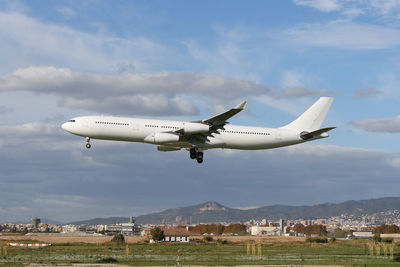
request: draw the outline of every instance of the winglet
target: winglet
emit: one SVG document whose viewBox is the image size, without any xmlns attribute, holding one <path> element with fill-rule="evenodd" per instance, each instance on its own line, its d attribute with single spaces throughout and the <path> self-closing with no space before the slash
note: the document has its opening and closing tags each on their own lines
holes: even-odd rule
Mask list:
<svg viewBox="0 0 400 267">
<path fill-rule="evenodd" d="M 201 121 L 202 123 L 206 123 L 211 125 L 218 126 L 224 125 L 226 124 L 228 119 L 235 115 L 244 109 L 247 103 L 247 101 L 242 101 L 242 102 L 233 108 L 227 111 L 207 119 Z"/>
<path fill-rule="evenodd" d="M 246 105 L 247 105 L 247 101 L 242 101 L 241 103 L 237 105 L 234 109 L 238 109 L 242 110 L 245 109 Z"/>
</svg>

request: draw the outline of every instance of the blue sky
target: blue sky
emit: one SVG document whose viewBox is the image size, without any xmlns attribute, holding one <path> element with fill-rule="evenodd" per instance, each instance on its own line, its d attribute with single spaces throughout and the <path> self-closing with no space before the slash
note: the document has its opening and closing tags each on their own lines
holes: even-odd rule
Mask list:
<svg viewBox="0 0 400 267">
<path fill-rule="evenodd" d="M 1 1 L 0 6 L 0 113 L 0 221 L 25 220 L 31 216 L 47 217 L 64 221 L 100 216 L 127 216 L 214 200 L 229 206 L 240 207 L 276 204 L 312 204 L 398 195 L 400 118 L 398 104 L 400 96 L 400 0 L 290 0 L 278 1 Z M 75 115 L 106 114 L 188 120 L 206 118 L 247 99 L 249 103 L 246 110 L 230 121 L 235 124 L 278 127 L 288 123 L 321 96 L 334 96 L 335 100 L 323 126 L 337 126 L 330 138 L 294 147 L 258 152 L 219 150 L 206 152 L 204 165 L 198 166 L 190 161 L 186 152 L 160 153 L 151 145 L 94 141 L 92 150 L 86 151 L 83 139 L 64 133 L 58 126 Z"/>
</svg>

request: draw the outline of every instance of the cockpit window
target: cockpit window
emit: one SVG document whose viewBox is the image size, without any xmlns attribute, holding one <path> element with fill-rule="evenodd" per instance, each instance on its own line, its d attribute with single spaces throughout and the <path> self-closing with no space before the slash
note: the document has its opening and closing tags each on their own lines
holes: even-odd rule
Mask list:
<svg viewBox="0 0 400 267">
<path fill-rule="evenodd" d="M 70 119 L 70 122 L 74 122 L 76 121 L 72 119 L 71 121 Z"/>
</svg>

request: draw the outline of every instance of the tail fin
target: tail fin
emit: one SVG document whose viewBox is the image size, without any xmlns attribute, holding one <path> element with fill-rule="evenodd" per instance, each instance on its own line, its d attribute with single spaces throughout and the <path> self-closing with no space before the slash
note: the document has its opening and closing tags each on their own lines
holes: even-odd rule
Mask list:
<svg viewBox="0 0 400 267">
<path fill-rule="evenodd" d="M 281 128 L 287 129 L 291 129 L 301 131 L 307 131 L 311 132 L 319 129 L 334 99 L 330 97 L 320 97 L 317 101 L 295 120 L 289 124 Z"/>
</svg>

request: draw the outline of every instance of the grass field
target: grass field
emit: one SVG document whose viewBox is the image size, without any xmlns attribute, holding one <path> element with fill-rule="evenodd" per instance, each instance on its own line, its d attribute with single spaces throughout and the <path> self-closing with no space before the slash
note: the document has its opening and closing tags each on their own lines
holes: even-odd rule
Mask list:
<svg viewBox="0 0 400 267">
<path fill-rule="evenodd" d="M 202 265 L 269 265 L 273 264 L 300 265 L 308 264 L 362 266 L 400 266 L 400 246 L 394 245 L 393 256 L 383 256 L 383 247 L 379 256 L 374 251 L 374 256 L 370 256 L 370 248 L 365 240 L 340 240 L 323 244 L 305 242 L 303 238 L 299 241 L 288 242 L 288 240 L 279 241 L 279 238 L 273 241 L 260 243 L 248 242 L 237 242 L 229 241 L 226 245 L 214 241 L 209 243 L 198 242 L 187 244 L 169 244 L 163 243 L 153 244 L 139 243 L 124 245 L 114 245 L 110 243 L 96 244 L 55 244 L 49 247 L 41 248 L 26 248 L 5 246 L 5 241 L 0 241 L 0 264 L 25 265 L 31 263 L 50 263 L 54 264 L 67 263 L 116 263 L 132 265 L 149 265 L 170 266 L 176 264 L 178 251 L 179 251 L 181 264 Z"/>
</svg>

